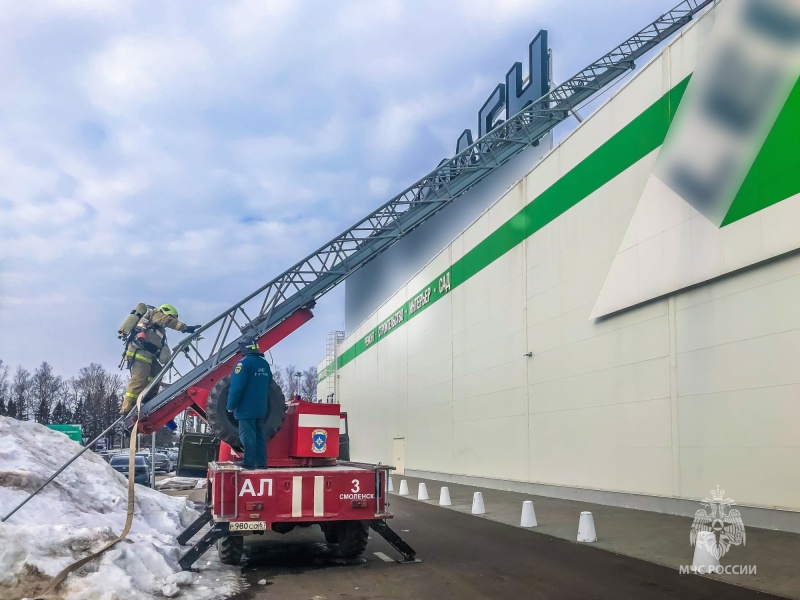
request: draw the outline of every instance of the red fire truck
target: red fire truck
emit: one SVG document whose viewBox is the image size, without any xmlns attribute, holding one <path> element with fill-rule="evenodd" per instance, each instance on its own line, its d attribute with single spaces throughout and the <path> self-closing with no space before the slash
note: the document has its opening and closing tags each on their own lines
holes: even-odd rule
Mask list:
<svg viewBox="0 0 800 600">
<path fill-rule="evenodd" d="M 338 546 L 338 554 L 345 559 L 357 557 L 366 549 L 369 527 L 377 532 L 399 552 L 405 561 L 415 561 L 416 552 L 385 523 L 391 516 L 386 491 L 390 466 L 358 463 L 340 459 L 340 431 L 344 430 L 345 419 L 339 405 L 287 400 L 274 379 L 269 389 L 270 415 L 267 422 L 268 464 L 267 469 L 243 470 L 239 461 L 241 448 L 236 420 L 226 409 L 231 370 L 242 356 L 234 352 L 226 360 L 218 362 L 202 377 L 176 394 L 169 394 L 166 403 L 148 402 L 143 405 L 137 429 L 143 433 L 153 432 L 183 410 L 190 409 L 211 425 L 215 435 L 222 440 L 217 460 L 208 464 L 206 506 L 200 517 L 179 536 L 179 543 L 186 544 L 208 523 L 211 527 L 178 562 L 187 570 L 216 541 L 222 562 L 237 565 L 243 555 L 243 537 L 271 532 L 286 533 L 297 527 L 319 525 L 327 541 Z M 304 308 L 258 338 L 259 349 L 266 351 L 313 316 L 310 308 Z"/>
</svg>

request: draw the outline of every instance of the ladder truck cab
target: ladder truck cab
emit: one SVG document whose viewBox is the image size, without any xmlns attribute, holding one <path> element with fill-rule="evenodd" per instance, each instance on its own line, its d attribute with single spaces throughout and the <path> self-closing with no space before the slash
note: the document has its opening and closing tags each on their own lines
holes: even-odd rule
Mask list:
<svg viewBox="0 0 800 600">
<path fill-rule="evenodd" d="M 362 554 L 367 544 L 369 526 L 394 538 L 389 540 L 407 560 L 413 560 L 416 553 L 388 529 L 385 520 L 393 516 L 388 509 L 386 489 L 390 467 L 382 465 L 358 464 L 338 460 L 340 423 L 344 422 L 338 405 L 291 401 L 287 406 L 278 385 L 272 382 L 270 397 L 274 426 L 268 446 L 268 469 L 243 470 L 236 461 L 226 460 L 225 452 L 234 453 L 230 445 L 222 445 L 220 460 L 210 463 L 208 470 L 207 509 L 200 519 L 200 523 L 213 522 L 213 526 L 200 542 L 181 559 L 181 566 L 187 569 L 202 553 L 208 541 L 217 540 L 222 563 L 239 564 L 243 549 L 243 536 L 264 533 L 269 530 L 284 534 L 297 527 L 320 526 L 327 542 L 338 545 L 339 554 L 344 558 L 354 558 Z M 224 406 L 229 376 L 218 383 L 209 400 L 210 410 L 217 400 Z M 232 427 L 224 427 L 222 438 L 232 442 Z"/>
<path fill-rule="evenodd" d="M 387 487 L 390 466 L 350 462 L 341 458 L 340 436 L 346 429 L 346 415 L 340 411 L 340 405 L 286 400 L 280 386 L 272 379 L 268 395 L 270 411 L 266 426 L 268 468 L 249 470 L 243 469 L 239 460 L 242 447 L 235 418 L 226 409 L 232 368 L 242 356 L 236 352 L 212 369 L 203 377 L 162 405 L 149 402 L 142 406 L 137 428 L 145 433 L 155 430 L 177 413 L 190 408 L 207 422 L 221 442 L 217 460 L 208 463 L 206 506 L 200 517 L 179 536 L 179 543 L 185 544 L 210 522 L 211 527 L 178 562 L 187 571 L 213 543 L 217 543 L 221 560 L 224 564 L 238 564 L 242 558 L 244 536 L 264 534 L 268 531 L 286 533 L 297 527 L 319 525 L 327 542 L 338 545 L 338 554 L 344 558 L 356 558 L 365 551 L 370 527 L 387 540 L 402 556 L 404 561 L 414 561 L 416 554 L 385 522 L 393 516 L 388 510 Z M 263 352 L 312 317 L 310 309 L 303 309 L 262 336 L 257 343 Z"/>
</svg>

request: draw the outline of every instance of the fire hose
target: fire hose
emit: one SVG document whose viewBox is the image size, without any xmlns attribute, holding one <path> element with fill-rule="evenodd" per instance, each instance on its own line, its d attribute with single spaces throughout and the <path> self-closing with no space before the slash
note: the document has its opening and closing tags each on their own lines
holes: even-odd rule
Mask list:
<svg viewBox="0 0 800 600">
<path fill-rule="evenodd" d="M 137 398 L 136 407 L 136 418 L 131 431 L 130 438 L 126 520 L 122 532 L 114 539 L 110 541 L 97 551 L 86 556 L 67 566 L 54 577 L 46 589 L 31 600 L 61 600 L 55 591 L 68 575 L 101 555 L 126 537 L 131 530 L 135 508 L 135 486 L 133 474 L 135 470 L 135 459 L 137 448 L 137 433 L 141 410 L 142 399 L 150 392 L 153 386 L 158 384 L 173 362 L 175 354 L 173 354 L 158 374 L 142 391 Z M 5 522 L 58 476 L 62 472 L 85 452 L 98 440 L 124 420 L 128 415 L 123 415 L 91 441 L 57 471 L 35 491 L 4 517 L 0 521 Z M 174 350 L 182 349 L 194 335 L 179 344 Z"/>
<path fill-rule="evenodd" d="M 137 447 L 137 430 L 142 394 L 138 397 L 136 406 L 137 414 L 136 423 L 131 431 L 130 441 L 126 520 L 122 531 L 119 536 L 107 543 L 97 551 L 84 557 L 62 569 L 51 581 L 48 587 L 40 594 L 34 597 L 33 600 L 61 600 L 54 592 L 68 575 L 101 555 L 126 537 L 131 530 L 135 508 L 135 486 L 133 474 L 135 470 L 135 459 Z M 69 464 L 69 462 L 53 476 L 51 480 Z M 123 417 L 116 421 L 115 425 L 121 421 Z M 73 460 L 84 452 L 81 451 Z"/>
</svg>

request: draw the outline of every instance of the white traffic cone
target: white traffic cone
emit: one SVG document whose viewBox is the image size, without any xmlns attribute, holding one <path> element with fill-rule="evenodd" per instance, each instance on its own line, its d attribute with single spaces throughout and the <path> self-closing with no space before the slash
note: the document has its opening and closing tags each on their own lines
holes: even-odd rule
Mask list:
<svg viewBox="0 0 800 600">
<path fill-rule="evenodd" d="M 520 524 L 521 527 L 534 527 L 538 526 L 534 508 L 532 501 L 524 501 L 522 507 L 521 519 Z"/>
<path fill-rule="evenodd" d="M 418 488 L 418 500 L 428 500 L 429 498 L 427 490 L 426 483 L 422 482 L 420 482 Z"/>
<path fill-rule="evenodd" d="M 580 514 L 579 526 L 577 538 L 577 542 L 584 542 L 588 543 L 597 541 L 596 532 L 592 514 L 593 513 L 585 511 Z"/>
<path fill-rule="evenodd" d="M 409 495 L 408 485 L 406 480 L 401 480 L 400 484 L 399 495 L 401 496 L 405 496 Z"/>
<path fill-rule="evenodd" d="M 393 481 L 391 477 L 389 477 L 388 480 L 388 486 L 387 491 L 390 492 L 394 492 Z"/>
<path fill-rule="evenodd" d="M 451 501 L 448 487 L 442 487 L 440 491 L 440 495 L 439 504 L 441 506 L 451 506 Z"/>
<path fill-rule="evenodd" d="M 485 514 L 485 508 L 483 498 L 481 492 L 475 492 L 473 496 L 473 501 L 472 506 L 471 513 L 476 515 Z"/>
<path fill-rule="evenodd" d="M 712 573 L 716 568 L 720 566 L 719 560 L 709 551 L 709 547 L 715 543 L 715 536 L 713 532 L 707 531 L 702 531 L 697 533 L 697 538 L 695 541 L 695 548 L 692 566 L 692 570 L 697 573 L 704 574 Z"/>
</svg>

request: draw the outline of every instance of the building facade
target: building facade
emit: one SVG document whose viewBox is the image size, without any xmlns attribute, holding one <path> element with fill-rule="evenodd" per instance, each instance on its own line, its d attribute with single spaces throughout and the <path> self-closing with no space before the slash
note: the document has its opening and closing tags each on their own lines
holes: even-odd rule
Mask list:
<svg viewBox="0 0 800 600">
<path fill-rule="evenodd" d="M 800 89 L 795 47 L 776 77 L 782 82 L 746 131 L 726 119 L 725 107 L 704 116 L 712 97 L 731 98 L 718 92 L 727 39 L 735 34 L 746 61 L 774 63 L 773 51 L 731 3 L 723 3 L 690 25 L 586 120 L 506 191 L 482 183 L 474 193 L 494 193 L 488 208 L 346 336 L 321 378 L 335 377 L 335 397 L 349 413 L 352 459 L 394 464 L 409 474 L 549 495 L 687 514 L 718 484 L 741 506 L 750 507 L 749 524 L 800 531 L 800 312 L 800 153 L 794 150 L 800 131 Z M 713 179 L 715 164 L 734 164 L 726 180 Z"/>
</svg>

